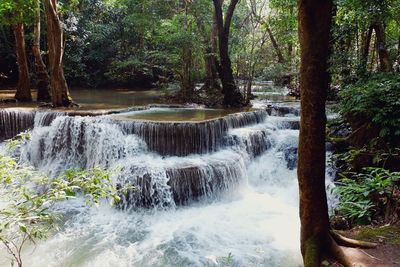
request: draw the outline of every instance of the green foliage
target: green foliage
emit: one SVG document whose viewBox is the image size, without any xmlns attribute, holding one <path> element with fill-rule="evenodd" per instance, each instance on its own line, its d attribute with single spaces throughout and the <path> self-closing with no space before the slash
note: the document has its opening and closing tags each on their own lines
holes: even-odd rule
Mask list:
<svg viewBox="0 0 400 267">
<path fill-rule="evenodd" d="M 220 258 L 222 266 L 230 267 L 234 266 L 234 256 L 230 251 L 227 256 L 223 257 Z"/>
<path fill-rule="evenodd" d="M 340 93 L 341 100 L 338 107 L 341 114 L 345 117 L 350 117 L 359 118 L 379 127 L 380 131 L 379 136 L 388 140 L 393 140 L 400 135 L 400 78 L 398 75 L 384 74 L 377 74 L 366 80 L 362 80 L 341 90 Z"/>
<path fill-rule="evenodd" d="M 13 25 L 17 23 L 33 23 L 35 11 L 37 7 L 37 2 L 40 0 L 0 0 L 0 24 L 7 25 Z"/>
<path fill-rule="evenodd" d="M 15 159 L 8 156 L 0 155 L 0 192 L 2 204 L 0 208 L 0 240 L 6 248 L 9 253 L 19 266 L 22 266 L 21 249 L 27 241 L 35 242 L 46 237 L 52 230 L 57 230 L 57 222 L 61 218 L 61 214 L 54 213 L 51 208 L 58 202 L 74 198 L 78 195 L 84 196 L 87 204 L 98 204 L 101 199 L 108 199 L 112 204 L 120 201 L 119 193 L 123 191 L 118 191 L 111 180 L 111 172 L 97 168 L 86 170 L 68 170 L 59 176 L 54 178 L 50 178 L 39 173 L 29 167 L 18 164 Z M 27 135 L 23 134 L 16 140 L 9 141 L 10 148 L 14 149 L 26 140 Z"/>
<path fill-rule="evenodd" d="M 334 189 L 334 192 L 339 196 L 340 200 L 339 206 L 337 208 L 338 213 L 348 218 L 353 222 L 359 224 L 369 223 L 374 217 L 375 212 L 381 201 L 387 201 L 392 197 L 394 188 L 396 182 L 400 181 L 400 172 L 393 172 L 380 168 L 364 168 L 362 173 L 348 173 L 345 175 L 341 175 L 341 178 Z"/>
<path fill-rule="evenodd" d="M 264 77 L 267 79 L 275 80 L 280 78 L 287 74 L 291 73 L 291 69 L 289 65 L 287 64 L 282 64 L 278 63 L 276 64 L 270 65 L 264 68 L 263 73 Z"/>
</svg>

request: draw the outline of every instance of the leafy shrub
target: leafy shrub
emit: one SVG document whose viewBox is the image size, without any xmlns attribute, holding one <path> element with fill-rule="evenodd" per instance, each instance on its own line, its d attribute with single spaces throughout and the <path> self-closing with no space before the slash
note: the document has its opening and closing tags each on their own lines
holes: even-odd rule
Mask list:
<svg viewBox="0 0 400 267">
<path fill-rule="evenodd" d="M 379 136 L 388 140 L 393 140 L 400 135 L 400 76 L 393 74 L 377 74 L 365 80 L 361 80 L 354 84 L 348 86 L 341 90 L 339 94 L 341 98 L 338 108 L 340 113 L 345 117 L 361 118 L 380 128 Z"/>
<path fill-rule="evenodd" d="M 341 178 L 334 189 L 334 192 L 339 196 L 340 202 L 337 211 L 339 214 L 348 218 L 354 223 L 358 224 L 362 224 L 371 222 L 377 212 L 377 208 L 381 202 L 387 203 L 386 202 L 393 197 L 393 193 L 396 181 L 400 181 L 400 172 L 391 172 L 382 168 L 370 168 L 364 168 L 362 173 L 347 173 L 347 176 L 341 174 Z"/>
<path fill-rule="evenodd" d="M 74 198 L 79 194 L 85 198 L 87 204 L 98 204 L 101 199 L 108 199 L 112 203 L 120 201 L 119 194 L 124 188 L 117 190 L 112 181 L 110 171 L 96 168 L 87 170 L 68 170 L 58 177 L 52 178 L 42 175 L 29 166 L 25 166 L 17 163 L 16 159 L 0 154 L 0 192 L 2 205 L 0 207 L 0 243 L 2 243 L 12 258 L 12 263 L 16 262 L 18 266 L 22 266 L 21 250 L 24 245 L 28 241 L 34 242 L 44 238 L 48 235 L 50 231 L 57 228 L 57 223 L 60 216 L 50 209 L 57 202 Z M 26 133 L 8 142 L 10 150 L 14 150 L 29 138 Z"/>
</svg>

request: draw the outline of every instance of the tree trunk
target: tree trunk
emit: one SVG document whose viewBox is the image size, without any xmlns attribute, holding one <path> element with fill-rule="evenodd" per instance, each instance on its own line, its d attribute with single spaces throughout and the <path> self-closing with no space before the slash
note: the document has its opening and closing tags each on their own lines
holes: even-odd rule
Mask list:
<svg viewBox="0 0 400 267">
<path fill-rule="evenodd" d="M 40 2 L 41 1 L 37 0 L 37 6 L 35 18 L 34 29 L 34 34 L 32 51 L 34 56 L 35 64 L 35 68 L 37 79 L 37 101 L 47 102 L 51 100 L 50 95 L 50 78 L 48 74 L 47 70 L 42 58 L 40 51 L 40 35 L 41 31 L 40 18 Z"/>
<path fill-rule="evenodd" d="M 235 83 L 232 70 L 231 61 L 229 55 L 229 34 L 230 26 L 233 14 L 238 0 L 231 0 L 224 20 L 222 12 L 222 0 L 213 0 L 214 6 L 216 26 L 217 26 L 218 40 L 219 54 L 220 60 L 218 70 L 219 76 L 221 80 L 222 86 L 222 90 L 224 97 L 224 105 L 228 107 L 240 107 L 244 105 L 244 99 L 238 88 Z"/>
<path fill-rule="evenodd" d="M 373 49 L 370 51 L 372 51 L 370 64 L 369 65 L 369 70 L 372 71 L 374 70 L 374 67 L 376 59 L 377 46 L 376 35 L 375 35 L 373 39 L 373 46 L 372 44 Z"/>
<path fill-rule="evenodd" d="M 371 39 L 373 30 L 372 26 L 370 26 L 367 32 L 363 35 L 362 40 L 361 58 L 360 63 L 360 70 L 361 72 L 365 72 L 367 68 L 368 59 L 370 47 Z"/>
<path fill-rule="evenodd" d="M 204 90 L 210 94 L 207 95 L 214 95 L 215 92 L 220 92 L 221 88 L 218 81 L 217 68 L 217 61 L 216 56 L 217 44 L 216 40 L 217 36 L 217 29 L 215 23 L 215 19 L 213 20 L 213 24 L 211 30 L 211 32 L 207 32 L 205 28 L 204 24 L 201 18 L 200 14 L 194 14 L 196 18 L 196 23 L 198 30 L 202 35 L 203 41 L 204 51 L 203 60 L 204 58 L 205 79 L 204 84 L 201 90 Z"/>
<path fill-rule="evenodd" d="M 215 51 L 212 50 L 212 47 L 209 46 L 205 48 L 204 63 L 205 61 L 205 73 L 206 75 L 204 85 L 204 89 L 209 92 L 211 92 L 220 91 L 221 89 L 220 85 L 218 81 L 217 68 L 216 66 L 217 64 L 215 56 Z"/>
<path fill-rule="evenodd" d="M 285 58 L 284 60 L 283 54 L 269 26 L 266 26 L 266 31 L 267 31 L 270 38 L 272 44 L 276 52 L 278 58 L 278 62 L 282 64 L 285 63 Z"/>
<path fill-rule="evenodd" d="M 326 125 L 325 104 L 329 85 L 328 60 L 330 53 L 330 36 L 333 2 L 332 0 L 298 0 L 299 36 L 301 55 L 300 80 L 301 104 L 301 111 L 300 132 L 298 154 L 298 176 L 300 199 L 301 245 L 301 250 L 305 267 L 319 267 L 324 256 L 333 258 L 346 267 L 354 266 L 340 246 L 367 247 L 373 247 L 377 245 L 375 244 L 352 240 L 340 236 L 330 229 L 325 183 L 325 130 Z"/>
<path fill-rule="evenodd" d="M 386 42 L 385 29 L 382 23 L 377 23 L 373 25 L 373 26 L 375 30 L 377 42 L 377 46 L 379 59 L 379 70 L 383 72 L 389 72 L 393 70 L 392 65 L 386 46 Z"/>
<path fill-rule="evenodd" d="M 205 89 L 211 92 L 221 91 L 221 87 L 218 81 L 217 66 L 217 60 L 216 56 L 217 50 L 217 39 L 218 31 L 216 23 L 216 19 L 214 17 L 212 29 L 208 39 L 206 37 L 204 41 L 205 45 L 205 53 L 204 57 L 205 65 L 206 78 L 204 86 L 205 86 Z"/>
<path fill-rule="evenodd" d="M 28 65 L 25 48 L 24 25 L 21 23 L 19 23 L 14 26 L 14 32 L 16 44 L 16 51 L 18 70 L 18 81 L 17 88 L 15 96 L 15 99 L 19 101 L 25 101 L 27 102 L 32 101 L 29 76 Z"/>
<path fill-rule="evenodd" d="M 332 16 L 332 0 L 299 0 L 299 37 L 301 52 L 300 85 L 301 99 L 301 123 L 298 156 L 298 178 L 300 194 L 301 244 L 301 250 L 305 266 L 319 266 L 324 252 L 329 235 L 329 223 L 327 201 L 325 186 L 325 127 L 326 123 L 325 104 L 328 87 L 328 64 L 330 33 Z"/>
<path fill-rule="evenodd" d="M 51 95 L 52 103 L 54 107 L 58 107 L 62 106 L 66 107 L 72 105 L 72 100 L 69 94 L 69 90 L 65 78 L 62 63 L 64 50 L 64 46 L 63 33 L 57 11 L 57 5 L 56 0 L 45 0 L 46 19 L 48 39 L 49 55 L 50 68 L 51 80 Z"/>
</svg>

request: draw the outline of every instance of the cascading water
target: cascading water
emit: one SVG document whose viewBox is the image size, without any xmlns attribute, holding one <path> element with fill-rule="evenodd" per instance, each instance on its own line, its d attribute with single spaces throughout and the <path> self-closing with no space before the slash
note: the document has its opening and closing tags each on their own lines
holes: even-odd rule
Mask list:
<svg viewBox="0 0 400 267">
<path fill-rule="evenodd" d="M 67 168 L 87 168 L 98 166 L 117 170 L 113 178 L 116 184 L 133 184 L 138 188 L 124 197 L 118 208 L 101 205 L 97 207 L 86 207 L 80 199 L 62 203 L 55 209 L 65 214 L 65 222 L 58 233 L 37 245 L 33 254 L 28 248 L 24 256 L 25 266 L 300 266 L 299 238 L 298 199 L 296 173 L 296 158 L 298 131 L 293 122 L 298 118 L 267 116 L 266 112 L 257 111 L 230 115 L 224 118 L 194 123 L 174 123 L 131 121 L 123 120 L 112 115 L 93 117 L 70 116 L 61 113 L 56 115 L 36 112 L 30 141 L 21 149 L 21 160 L 50 175 L 56 175 Z M 0 260 L 0 266 L 6 265 L 7 261 Z"/>
<path fill-rule="evenodd" d="M 13 109 L 0 109 L 0 141 L 11 138 L 24 131 L 30 129 L 34 126 L 34 119 L 35 113 L 29 110 Z"/>
</svg>

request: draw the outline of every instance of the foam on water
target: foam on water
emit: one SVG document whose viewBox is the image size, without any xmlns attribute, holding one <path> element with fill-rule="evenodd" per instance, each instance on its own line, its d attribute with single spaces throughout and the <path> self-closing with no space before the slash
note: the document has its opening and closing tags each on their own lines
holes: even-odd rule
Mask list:
<svg viewBox="0 0 400 267">
<path fill-rule="evenodd" d="M 131 183 L 141 186 L 141 191 L 124 202 L 127 206 L 123 209 L 117 209 L 104 203 L 97 207 L 86 207 L 81 199 L 61 203 L 55 208 L 66 216 L 60 230 L 47 240 L 25 249 L 23 258 L 26 266 L 226 266 L 278 266 L 293 267 L 302 265 L 299 244 L 298 192 L 295 167 L 298 133 L 297 129 L 287 129 L 287 119 L 268 117 L 264 120 L 249 121 L 252 125 L 242 125 L 236 117 L 232 118 L 224 135 L 221 149 L 215 152 L 185 156 L 163 156 L 151 151 L 144 139 L 137 135 L 128 133 L 117 123 L 107 116 L 91 118 L 87 117 L 71 117 L 60 114 L 47 123 L 42 119 L 37 118 L 30 142 L 22 149 L 21 160 L 33 165 L 41 171 L 54 175 L 69 167 L 90 167 L 97 166 L 117 168 L 121 170 L 114 178 L 115 183 Z M 7 266 L 8 262 L 0 252 L 0 266 Z M 129 209 L 134 201 L 139 201 L 133 209 Z M 145 210 L 139 206 L 153 207 Z"/>
</svg>

